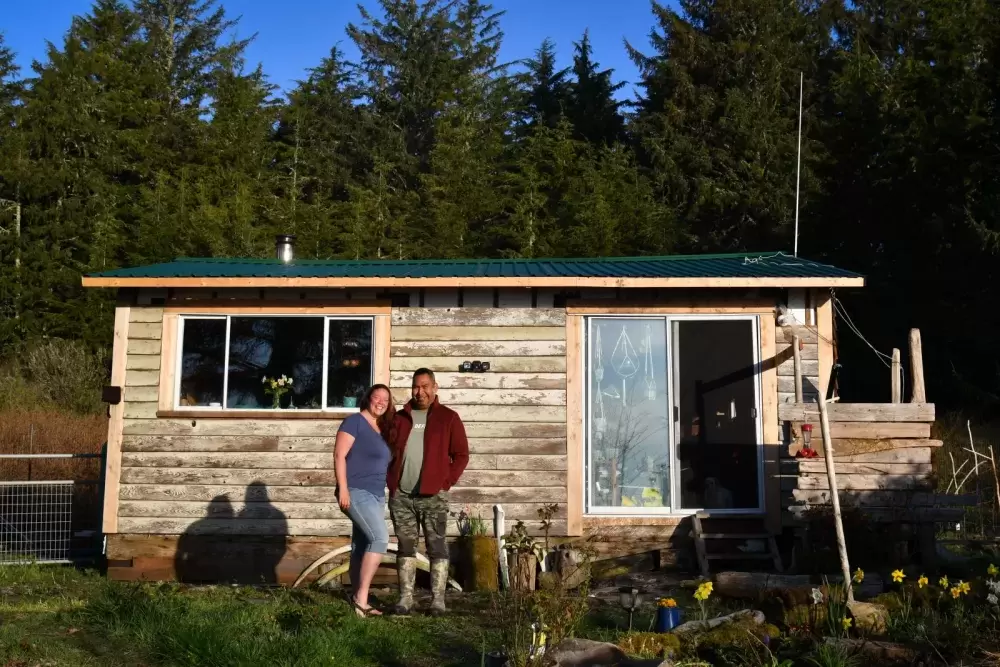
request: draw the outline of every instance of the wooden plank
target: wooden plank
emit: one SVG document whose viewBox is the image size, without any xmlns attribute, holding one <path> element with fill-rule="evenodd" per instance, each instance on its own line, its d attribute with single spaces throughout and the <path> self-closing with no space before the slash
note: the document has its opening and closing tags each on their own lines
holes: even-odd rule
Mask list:
<svg viewBox="0 0 1000 667">
<path fill-rule="evenodd" d="M 142 386 L 149 386 L 158 387 L 160 375 L 158 371 L 133 371 L 126 372 L 124 385 L 129 387 Z M 125 364 L 123 360 L 123 372 Z"/>
<path fill-rule="evenodd" d="M 496 457 L 496 469 L 501 470 L 550 470 L 563 471 L 567 469 L 567 461 L 566 456 L 560 455 L 500 455 Z"/>
<path fill-rule="evenodd" d="M 929 438 L 931 425 L 927 423 L 895 423 L 842 421 L 831 423 L 831 438 L 836 439 L 872 439 L 876 440 L 898 438 L 910 439 L 915 438 Z"/>
<path fill-rule="evenodd" d="M 225 497 L 232 501 L 254 502 L 261 501 L 296 503 L 335 503 L 334 486 L 306 485 L 272 485 L 269 479 L 266 486 L 255 486 L 220 484 L 124 484 L 120 487 L 120 498 L 139 501 L 198 501 L 205 503 L 217 497 Z M 488 487 L 458 486 L 451 489 L 450 496 L 453 504 L 481 505 L 489 508 L 490 515 L 483 513 L 484 518 L 491 516 L 493 504 L 499 503 L 505 505 L 532 503 L 564 503 L 566 498 L 564 487 Z M 462 483 L 467 483 L 463 476 Z"/>
<path fill-rule="evenodd" d="M 124 417 L 127 419 L 150 419 L 156 417 L 158 406 L 157 402 L 128 402 L 125 406 Z"/>
<path fill-rule="evenodd" d="M 438 394 L 439 400 L 445 404 L 461 403 L 471 405 L 522 406 L 566 406 L 566 394 L 564 390 L 516 390 L 494 389 L 441 389 Z M 393 400 L 398 404 L 403 404 L 411 398 L 411 389 L 393 389 Z"/>
<path fill-rule="evenodd" d="M 490 372 L 511 373 L 563 373 L 566 369 L 566 361 L 564 356 L 552 357 L 502 357 L 484 356 L 477 360 L 490 362 L 491 368 Z M 448 357 L 444 356 L 430 357 L 404 357 L 392 356 L 390 360 L 390 371 L 412 371 L 425 367 L 436 372 L 440 371 L 457 372 L 462 362 L 470 359 L 466 357 Z"/>
<path fill-rule="evenodd" d="M 849 456 L 867 454 L 885 451 L 914 448 L 920 449 L 925 448 L 935 448 L 943 446 L 943 441 L 919 438 L 912 439 L 833 439 L 833 444 L 835 457 Z"/>
<path fill-rule="evenodd" d="M 566 438 L 469 438 L 470 451 L 477 453 L 488 453 L 506 455 L 560 455 L 565 456 L 567 444 Z"/>
<path fill-rule="evenodd" d="M 482 357 L 551 357 L 564 355 L 566 351 L 565 341 L 536 340 L 500 341 L 475 341 L 396 342 L 392 345 L 390 353 L 392 357 L 461 357 L 465 359 L 478 359 Z"/>
<path fill-rule="evenodd" d="M 919 328 L 910 329 L 909 336 L 911 403 L 926 403 L 926 398 L 921 337 Z"/>
<path fill-rule="evenodd" d="M 812 402 L 819 393 L 819 381 L 818 377 L 804 377 L 803 391 L 804 395 L 804 399 L 807 403 Z M 795 385 L 793 376 L 778 376 L 778 390 L 779 394 L 786 394 L 792 398 L 792 401 L 782 401 L 782 403 L 789 402 L 794 402 Z"/>
<path fill-rule="evenodd" d="M 791 344 L 796 336 L 804 343 L 806 347 L 818 346 L 819 339 L 816 332 L 813 328 L 802 325 L 795 325 L 793 326 L 787 326 L 777 327 L 776 332 L 776 337 L 777 349 L 780 351 L 783 345 Z"/>
<path fill-rule="evenodd" d="M 159 355 L 161 351 L 161 345 L 160 341 L 140 339 L 131 339 L 128 343 L 128 355 Z"/>
<path fill-rule="evenodd" d="M 837 451 L 836 441 L 834 441 L 834 459 L 837 464 L 844 463 L 932 463 L 932 449 L 928 447 L 919 447 L 895 449 L 890 448 L 858 453 L 842 454 Z M 881 442 L 879 441 L 865 441 L 869 442 Z"/>
<path fill-rule="evenodd" d="M 125 533 L 189 535 L 297 535 L 331 536 L 350 535 L 352 528 L 350 519 L 262 519 L 184 518 L 152 518 L 122 517 L 120 521 L 120 531 Z M 553 520 L 550 535 L 560 536 L 565 533 L 565 520 Z M 523 522 L 530 535 L 540 535 L 542 531 L 539 520 Z M 456 537 L 460 532 L 454 521 L 449 521 L 447 535 Z M 394 534 L 390 520 L 386 522 L 390 536 Z"/>
<path fill-rule="evenodd" d="M 973 495 L 954 495 L 902 490 L 885 490 L 883 491 L 868 491 L 840 492 L 841 504 L 857 507 L 945 507 L 975 505 L 978 499 Z M 830 490 L 808 490 L 796 489 L 791 492 L 794 501 L 811 505 L 824 505 L 830 503 Z"/>
<path fill-rule="evenodd" d="M 802 370 L 802 357 L 800 348 L 799 339 L 796 337 L 793 342 L 792 349 L 795 389 L 795 399 L 797 403 L 803 403 Z"/>
<path fill-rule="evenodd" d="M 567 433 L 566 479 L 567 511 L 567 534 L 573 536 L 583 535 L 582 515 L 583 511 L 584 438 L 583 433 L 584 384 L 582 376 L 583 317 L 576 315 L 566 317 L 566 335 L 567 351 L 566 355 L 567 373 L 566 385 L 567 389 L 566 419 Z"/>
<path fill-rule="evenodd" d="M 834 336 L 833 311 L 833 300 L 829 290 L 815 290 L 813 294 L 813 300 L 816 305 L 816 327 L 818 335 L 818 344 L 819 348 L 818 359 L 819 372 L 817 385 L 820 395 L 827 396 L 833 365 L 835 361 L 833 342 Z"/>
<path fill-rule="evenodd" d="M 818 344 L 802 344 L 800 351 L 800 358 L 803 360 L 814 361 L 818 361 Z M 776 344 L 775 350 L 778 357 L 783 358 L 784 356 L 793 354 L 791 343 L 786 343 L 782 341 Z"/>
<path fill-rule="evenodd" d="M 478 422 L 465 420 L 466 435 L 470 438 L 489 438 L 493 437 L 502 438 L 531 438 L 535 437 L 544 438 L 550 437 L 565 438 L 567 434 L 566 422 L 540 422 L 532 423 L 510 422 L 488 422 L 482 421 Z"/>
<path fill-rule="evenodd" d="M 371 299 L 345 301 L 332 305 L 322 305 L 315 303 L 303 304 L 300 299 L 301 292 L 275 292 L 276 297 L 265 295 L 265 299 L 255 298 L 248 300 L 227 300 L 196 297 L 184 301 L 180 300 L 174 301 L 165 309 L 165 313 L 193 315 L 254 315 L 258 316 L 277 315 L 309 315 L 324 316 L 348 315 L 371 316 L 388 315 L 390 308 L 390 302 Z"/>
<path fill-rule="evenodd" d="M 566 481 L 566 473 L 561 471 L 540 471 L 536 470 L 514 471 L 496 470 L 498 471 L 468 471 L 464 473 L 460 481 L 462 486 L 488 487 L 527 486 L 558 486 L 565 487 Z"/>
<path fill-rule="evenodd" d="M 293 453 L 287 452 L 228 452 L 206 453 L 185 452 L 173 453 L 124 453 L 123 458 L 123 466 L 134 467 L 173 468 L 241 468 L 267 470 L 280 469 L 307 470 L 318 470 L 332 468 L 332 459 L 330 453 L 320 452 Z"/>
<path fill-rule="evenodd" d="M 105 533 L 118 533 L 118 493 L 120 481 L 124 416 L 128 398 L 128 388 L 126 384 L 126 371 L 127 349 L 130 327 L 130 306 L 121 305 L 120 300 L 115 315 L 110 384 L 123 388 L 122 401 L 109 407 L 108 433 L 105 454 L 105 464 L 103 472 L 104 490 L 101 531 Z"/>
<path fill-rule="evenodd" d="M 819 361 L 804 361 L 802 363 L 802 373 L 803 377 L 819 377 Z M 794 377 L 794 359 L 790 358 L 777 365 L 777 372 L 779 376 L 785 376 Z"/>
<path fill-rule="evenodd" d="M 393 334 L 391 330 L 390 318 L 388 314 L 375 315 L 373 327 L 373 343 L 374 347 L 373 374 L 376 383 L 388 385 L 390 378 L 390 371 L 389 356 L 392 343 L 391 339 Z"/>
<path fill-rule="evenodd" d="M 135 436 L 129 435 L 124 438 L 122 449 L 127 452 L 159 452 L 163 453 L 194 452 L 323 452 L 332 455 L 334 437 L 238 436 Z M 565 455 L 566 438 L 469 438 L 470 452 L 477 454 L 529 455 Z"/>
<path fill-rule="evenodd" d="M 164 311 L 163 307 L 152 307 L 132 306 L 130 314 L 130 323 L 153 323 L 162 322 Z"/>
<path fill-rule="evenodd" d="M 393 341 L 564 341 L 566 335 L 565 328 L 561 326 L 544 327 L 540 326 L 523 327 L 511 326 L 506 327 L 488 326 L 397 326 L 392 329 Z"/>
<path fill-rule="evenodd" d="M 881 474 L 904 475 L 926 475 L 932 473 L 932 467 L 930 463 L 861 462 L 843 463 L 837 460 L 835 464 L 838 475 L 845 474 Z M 787 459 L 782 462 L 782 474 L 793 474 L 797 471 L 799 475 L 814 474 L 826 474 L 826 464 L 821 460 Z"/>
<path fill-rule="evenodd" d="M 566 408 L 556 406 L 501 406 L 463 405 L 449 404 L 448 406 L 459 414 L 463 421 L 532 422 L 566 423 Z"/>
<path fill-rule="evenodd" d="M 887 403 L 833 403 L 828 406 L 828 414 L 831 422 L 845 421 L 864 422 L 935 422 L 935 404 L 901 403 L 897 404 Z M 814 402 L 779 406 L 779 419 L 783 421 L 808 422 L 817 420 L 819 416 L 818 406 Z"/>
<path fill-rule="evenodd" d="M 176 313 L 166 313 L 163 319 L 163 333 L 161 341 L 160 356 L 161 381 L 159 387 L 157 401 L 159 410 L 168 410 L 173 409 L 178 385 L 176 381 L 177 362 L 179 352 L 177 344 L 179 317 Z"/>
<path fill-rule="evenodd" d="M 188 518 L 291 519 L 345 519 L 345 515 L 334 502 L 312 502 L 247 501 L 238 496 L 232 497 L 217 496 L 209 502 L 177 501 L 121 500 L 119 517 L 150 518 Z M 508 519 L 532 521 L 539 520 L 538 511 L 546 507 L 546 503 L 508 503 L 503 505 Z M 489 519 L 493 513 L 493 504 L 453 505 L 454 513 L 466 509 L 471 515 Z M 565 519 L 565 505 L 559 505 L 552 518 Z M 385 507 L 385 518 L 390 519 L 389 509 Z"/>
<path fill-rule="evenodd" d="M 452 389 L 520 389 L 543 390 L 561 390 L 566 388 L 566 375 L 562 373 L 505 373 L 493 372 L 492 367 L 489 373 L 439 372 L 434 375 L 441 390 Z M 412 386 L 412 373 L 401 371 L 391 373 L 390 384 L 391 388 L 409 391 Z"/>
<path fill-rule="evenodd" d="M 864 475 L 851 474 L 847 475 L 838 475 L 838 485 L 842 491 L 892 489 L 930 489 L 934 484 L 929 480 L 907 475 Z M 789 490 L 797 488 L 811 490 L 830 489 L 826 475 L 811 476 L 782 478 L 782 488 Z"/>
<path fill-rule="evenodd" d="M 158 401 L 159 395 L 159 388 L 154 386 L 137 386 L 133 387 L 130 387 L 129 394 L 130 401 L 142 403 Z"/>
<path fill-rule="evenodd" d="M 566 319 L 564 309 L 558 308 L 547 309 L 543 308 L 394 308 L 392 312 L 392 326 L 478 326 L 501 327 L 564 326 Z"/>
<path fill-rule="evenodd" d="M 763 442 L 765 526 L 774 533 L 780 532 L 781 519 L 779 467 L 781 436 L 777 402 L 777 370 L 771 365 L 764 365 L 761 374 L 761 418 Z M 759 318 L 761 353 L 763 360 L 773 358 L 775 353 L 775 329 L 776 323 L 773 317 L 763 316 Z"/>
<path fill-rule="evenodd" d="M 891 356 L 891 403 L 898 404 L 902 402 L 902 377 L 901 354 L 899 348 L 893 348 Z"/>
<path fill-rule="evenodd" d="M 126 369 L 129 370 L 160 370 L 160 356 L 158 353 L 154 355 L 128 355 Z M 148 342 L 156 342 L 154 341 L 145 341 Z"/>
<path fill-rule="evenodd" d="M 162 324 L 159 322 L 153 322 L 149 323 L 136 323 L 129 326 L 129 339 L 160 340 L 162 332 Z"/>
</svg>

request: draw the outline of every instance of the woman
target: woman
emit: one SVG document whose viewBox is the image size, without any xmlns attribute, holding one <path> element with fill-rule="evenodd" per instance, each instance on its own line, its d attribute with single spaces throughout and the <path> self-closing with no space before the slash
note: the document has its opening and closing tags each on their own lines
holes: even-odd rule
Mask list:
<svg viewBox="0 0 1000 667">
<path fill-rule="evenodd" d="M 380 384 L 371 387 L 361 399 L 358 413 L 351 415 L 344 420 L 336 436 L 335 449 L 335 468 L 338 504 L 353 523 L 350 577 L 354 591 L 352 602 L 358 615 L 362 617 L 382 614 L 368 604 L 370 584 L 388 547 L 388 532 L 385 520 L 385 492 L 387 468 L 390 460 L 390 450 L 381 433 L 389 433 L 395 414 L 388 387 Z"/>
</svg>

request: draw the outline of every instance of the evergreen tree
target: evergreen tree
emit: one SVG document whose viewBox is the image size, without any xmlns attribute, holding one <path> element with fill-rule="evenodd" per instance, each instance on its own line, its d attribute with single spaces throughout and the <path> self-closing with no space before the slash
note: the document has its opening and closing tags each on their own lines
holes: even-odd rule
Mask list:
<svg viewBox="0 0 1000 667">
<path fill-rule="evenodd" d="M 567 107 L 567 116 L 573 125 L 577 137 L 592 144 L 611 145 L 625 139 L 625 125 L 621 110 L 621 103 L 615 100 L 614 94 L 624 86 L 624 82 L 612 83 L 613 69 L 599 70 L 599 64 L 593 60 L 589 35 L 589 31 L 585 31 L 580 41 L 574 43 L 575 52 L 573 69 L 574 80 L 570 86 L 570 102 Z"/>
<path fill-rule="evenodd" d="M 15 63 L 15 54 L 5 44 L 3 34 L 0 32 L 0 355 L 5 355 L 18 346 L 24 335 L 20 319 L 22 278 L 21 255 L 21 197 L 18 168 L 23 156 L 17 117 L 23 88 L 18 76 L 19 70 Z"/>
<path fill-rule="evenodd" d="M 556 127 L 566 112 L 570 96 L 570 84 L 567 80 L 569 68 L 557 69 L 555 44 L 547 37 L 536 51 L 533 59 L 526 60 L 527 72 L 524 78 L 526 88 L 525 121 L 529 126 L 538 123 L 550 129 Z"/>
</svg>

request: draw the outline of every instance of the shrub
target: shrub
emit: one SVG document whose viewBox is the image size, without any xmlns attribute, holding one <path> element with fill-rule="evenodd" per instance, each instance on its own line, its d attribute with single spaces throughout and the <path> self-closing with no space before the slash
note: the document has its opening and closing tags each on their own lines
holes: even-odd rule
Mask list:
<svg viewBox="0 0 1000 667">
<path fill-rule="evenodd" d="M 93 354 L 80 342 L 57 339 L 51 339 L 35 346 L 29 350 L 24 359 L 22 371 L 37 393 L 53 405 L 82 414 L 94 414 L 102 411 L 101 390 L 107 376 L 107 362 L 105 353 Z"/>
</svg>

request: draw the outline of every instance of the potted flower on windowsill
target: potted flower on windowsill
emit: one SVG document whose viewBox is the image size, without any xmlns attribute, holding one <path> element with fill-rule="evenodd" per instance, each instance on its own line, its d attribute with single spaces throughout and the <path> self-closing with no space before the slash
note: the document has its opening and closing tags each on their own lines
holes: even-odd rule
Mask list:
<svg viewBox="0 0 1000 667">
<path fill-rule="evenodd" d="M 272 409 L 281 409 L 280 402 L 283 395 L 291 390 L 293 383 L 293 378 L 285 376 L 284 374 L 279 377 L 271 378 L 265 376 L 262 380 L 262 384 L 264 384 L 264 394 L 272 396 Z"/>
<path fill-rule="evenodd" d="M 497 540 L 488 534 L 486 522 L 479 516 L 473 516 L 467 507 L 457 514 L 457 521 L 461 539 L 464 544 L 463 554 L 466 589 L 470 591 L 498 591 L 498 549 Z"/>
</svg>

